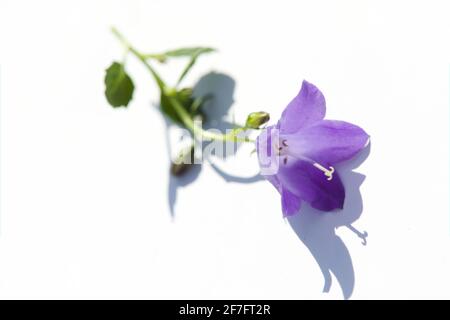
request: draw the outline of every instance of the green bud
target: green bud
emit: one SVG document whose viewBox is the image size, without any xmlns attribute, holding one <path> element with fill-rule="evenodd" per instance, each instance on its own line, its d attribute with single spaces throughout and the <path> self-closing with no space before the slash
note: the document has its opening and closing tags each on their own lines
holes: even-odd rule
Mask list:
<svg viewBox="0 0 450 320">
<path fill-rule="evenodd" d="M 263 111 L 259 112 L 254 112 L 249 114 L 247 118 L 246 125 L 247 128 L 258 129 L 264 124 L 268 122 L 270 119 L 270 115 L 266 112 L 261 112 Z"/>
</svg>

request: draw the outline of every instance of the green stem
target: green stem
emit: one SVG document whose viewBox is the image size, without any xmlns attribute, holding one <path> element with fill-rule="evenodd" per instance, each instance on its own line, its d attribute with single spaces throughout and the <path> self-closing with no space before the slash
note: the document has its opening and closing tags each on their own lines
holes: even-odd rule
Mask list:
<svg viewBox="0 0 450 320">
<path fill-rule="evenodd" d="M 238 134 L 247 130 L 245 127 L 241 128 L 237 128 L 233 129 L 230 133 L 226 134 L 220 134 L 208 131 L 203 130 L 201 127 L 197 126 L 187 111 L 183 107 L 178 100 L 173 97 L 169 97 L 170 102 L 179 116 L 184 125 L 192 132 L 195 137 L 208 139 L 220 141 L 243 142 L 255 142 L 248 138 L 238 138 L 237 136 Z"/>
<path fill-rule="evenodd" d="M 174 90 L 168 87 L 146 59 L 148 57 L 135 49 L 117 29 L 113 27 L 110 31 L 115 35 L 125 48 L 139 59 L 151 73 L 162 93 L 166 94 L 168 97 L 170 102 L 185 126 L 189 129 L 196 138 L 202 138 L 221 141 L 242 142 L 255 142 L 248 138 L 238 138 L 237 135 L 242 132 L 249 129 L 245 127 L 236 128 L 227 134 L 219 134 L 212 132 L 203 130 L 203 129 L 195 124 L 191 116 L 176 98 L 172 95 Z"/>
<path fill-rule="evenodd" d="M 132 46 L 118 30 L 114 27 L 112 27 L 111 30 L 112 32 L 118 39 L 126 49 L 127 49 L 139 59 L 146 67 L 150 72 L 154 78 L 157 83 L 160 90 L 164 90 L 166 86 L 164 82 L 158 74 L 148 62 L 145 57 L 144 55 L 143 55 Z"/>
</svg>

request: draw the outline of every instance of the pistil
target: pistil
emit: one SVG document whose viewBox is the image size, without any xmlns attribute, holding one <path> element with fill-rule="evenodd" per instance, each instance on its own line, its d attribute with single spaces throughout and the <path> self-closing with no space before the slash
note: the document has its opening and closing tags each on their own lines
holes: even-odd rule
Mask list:
<svg viewBox="0 0 450 320">
<path fill-rule="evenodd" d="M 326 176 L 328 181 L 332 180 L 334 171 L 335 171 L 334 167 L 330 166 L 329 169 L 325 168 L 325 167 L 318 163 L 313 163 L 314 167 L 315 167 L 323 172 L 325 176 Z"/>
</svg>

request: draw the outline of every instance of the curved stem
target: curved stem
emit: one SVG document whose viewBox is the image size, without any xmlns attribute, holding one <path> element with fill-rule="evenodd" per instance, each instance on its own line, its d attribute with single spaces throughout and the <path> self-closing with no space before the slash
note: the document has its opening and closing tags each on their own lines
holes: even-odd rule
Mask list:
<svg viewBox="0 0 450 320">
<path fill-rule="evenodd" d="M 169 100 L 185 126 L 192 132 L 195 137 L 199 138 L 199 137 L 208 139 L 221 141 L 242 142 L 255 142 L 248 138 L 238 138 L 237 136 L 238 134 L 247 130 L 247 128 L 237 128 L 233 129 L 230 133 L 226 134 L 220 134 L 204 130 L 200 127 L 196 125 L 187 111 L 183 107 L 178 100 L 173 97 L 169 97 Z"/>
<path fill-rule="evenodd" d="M 191 116 L 173 95 L 174 89 L 168 87 L 147 60 L 148 56 L 142 54 L 131 45 L 127 40 L 116 28 L 112 27 L 111 30 L 128 52 L 130 52 L 138 58 L 151 73 L 162 93 L 165 93 L 168 97 L 170 102 L 185 126 L 191 131 L 195 138 L 202 138 L 221 141 L 242 142 L 255 142 L 248 138 L 238 138 L 237 135 L 242 132 L 243 132 L 249 129 L 245 127 L 236 128 L 227 134 L 220 134 L 204 130 L 195 124 Z"/>
<path fill-rule="evenodd" d="M 150 72 L 154 78 L 157 83 L 159 88 L 163 91 L 166 86 L 164 82 L 158 74 L 148 62 L 145 56 L 143 55 L 132 46 L 118 30 L 114 27 L 112 27 L 111 30 L 114 35 L 115 35 L 125 48 L 126 48 L 140 60 L 146 67 Z"/>
</svg>

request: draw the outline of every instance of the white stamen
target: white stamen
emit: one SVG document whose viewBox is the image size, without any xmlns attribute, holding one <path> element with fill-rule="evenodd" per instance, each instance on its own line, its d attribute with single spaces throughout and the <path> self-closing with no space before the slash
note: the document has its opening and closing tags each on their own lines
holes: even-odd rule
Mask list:
<svg viewBox="0 0 450 320">
<path fill-rule="evenodd" d="M 335 170 L 334 167 L 330 166 L 329 169 L 329 170 L 324 167 L 318 163 L 314 163 L 313 165 L 317 168 L 322 171 L 327 178 L 328 181 L 332 180 L 333 176 L 332 176 Z"/>
<path fill-rule="evenodd" d="M 307 158 L 301 157 L 300 158 L 298 154 L 293 156 L 296 158 L 301 159 L 308 161 L 313 162 L 313 166 L 322 171 L 327 178 L 328 181 L 332 180 L 333 176 L 333 174 L 335 171 L 334 167 L 330 166 L 329 169 L 326 168 L 320 164 L 316 162 L 314 162 Z M 284 156 L 289 154 L 289 151 L 288 144 L 287 140 L 280 140 L 282 141 L 275 142 L 274 146 L 276 151 L 277 156 Z M 283 160 L 284 165 L 286 165 L 288 161 L 288 157 L 284 157 Z"/>
</svg>

